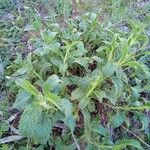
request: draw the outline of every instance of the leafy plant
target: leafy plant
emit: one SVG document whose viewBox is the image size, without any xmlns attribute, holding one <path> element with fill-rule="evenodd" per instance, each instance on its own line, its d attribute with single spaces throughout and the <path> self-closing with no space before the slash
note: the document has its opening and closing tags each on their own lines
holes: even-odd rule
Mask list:
<svg viewBox="0 0 150 150">
<path fill-rule="evenodd" d="M 147 97 L 140 96 L 143 93 L 149 92 L 149 85 L 150 73 L 149 68 L 144 61 L 141 61 L 142 57 L 150 54 L 146 47 L 149 43 L 149 38 L 145 31 L 145 27 L 144 23 L 131 21 L 127 22 L 128 26 L 128 32 L 124 32 L 112 26 L 106 27 L 98 21 L 99 16 L 93 13 L 89 13 L 77 20 L 68 20 L 67 24 L 68 28 L 60 28 L 57 24 L 52 24 L 46 29 L 42 27 L 42 23 L 37 26 L 33 26 L 31 30 L 40 33 L 31 40 L 34 49 L 33 53 L 29 53 L 27 57 L 19 56 L 9 68 L 13 74 L 6 74 L 9 79 L 8 86 L 17 93 L 16 100 L 13 107 L 24 111 L 21 117 L 19 128 L 19 134 L 34 141 L 35 143 L 48 144 L 52 147 L 59 149 L 60 145 L 74 149 L 74 144 L 78 150 L 83 143 L 88 146 L 84 149 L 112 149 L 116 150 L 133 147 L 142 150 L 144 144 L 145 148 L 149 148 L 148 142 L 149 138 L 148 126 L 149 120 L 145 124 L 145 119 L 143 115 L 150 107 Z M 134 133 L 136 128 L 139 128 L 138 134 L 142 133 L 143 137 L 138 136 Z M 116 129 L 120 130 L 119 136 L 123 138 L 121 139 L 112 135 L 117 134 Z M 133 127 L 132 121 L 137 121 L 138 127 Z M 55 129 L 60 129 L 58 136 Z M 61 137 L 57 144 L 58 137 Z M 140 128 L 141 124 L 145 128 Z M 132 119 L 128 116 L 133 115 Z M 131 133 L 130 137 L 127 133 Z M 76 133 L 80 130 L 79 134 Z"/>
</svg>

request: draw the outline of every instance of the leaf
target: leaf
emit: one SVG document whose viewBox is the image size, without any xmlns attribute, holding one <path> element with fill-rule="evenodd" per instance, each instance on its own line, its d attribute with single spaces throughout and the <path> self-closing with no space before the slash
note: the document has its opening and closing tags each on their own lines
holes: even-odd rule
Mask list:
<svg viewBox="0 0 150 150">
<path fill-rule="evenodd" d="M 26 73 L 28 73 L 26 72 L 30 69 L 28 68 L 23 67 L 19 69 L 15 72 L 14 76 L 15 75 L 16 76 L 20 75 L 24 75 Z"/>
<path fill-rule="evenodd" d="M 137 148 L 139 150 L 143 150 L 142 146 L 141 145 L 137 140 L 131 139 L 125 139 L 118 141 L 116 145 L 115 145 L 113 149 L 116 150 L 120 150 L 124 148 L 126 148 L 126 146 L 131 146 Z"/>
<path fill-rule="evenodd" d="M 24 137 L 31 138 L 35 140 L 37 142 L 43 144 L 47 144 L 45 143 L 49 140 L 52 128 L 51 123 L 51 121 L 48 116 L 41 108 L 37 106 L 32 105 L 28 107 L 27 107 L 23 113 L 21 117 L 20 123 L 19 126 L 19 133 Z"/>
<path fill-rule="evenodd" d="M 85 139 L 86 137 L 87 141 L 91 141 L 90 140 L 91 136 L 90 138 L 91 134 L 91 128 L 92 130 L 91 125 L 91 123 L 90 125 L 91 120 L 89 112 L 85 109 L 83 110 L 82 111 L 84 118 L 84 129 Z"/>
<path fill-rule="evenodd" d="M 44 99 L 52 104 L 57 108 L 60 110 L 61 110 L 61 98 L 55 94 L 53 93 L 49 93 L 51 92 L 47 93 L 46 94 L 44 97 Z"/>
<path fill-rule="evenodd" d="M 44 83 L 44 91 L 45 93 L 49 93 L 52 89 L 55 89 L 53 88 L 57 85 L 62 81 L 58 78 L 58 76 L 54 74 L 55 75 L 51 75 Z"/>
<path fill-rule="evenodd" d="M 106 128 L 105 128 L 101 125 L 94 125 L 96 126 L 92 126 L 92 131 L 94 131 L 94 132 L 104 136 L 107 136 L 108 134 L 108 132 Z"/>
<path fill-rule="evenodd" d="M 62 99 L 61 106 L 61 107 L 64 112 L 66 117 L 72 115 L 73 109 L 72 103 L 68 100 L 66 99 Z"/>
<path fill-rule="evenodd" d="M 34 22 L 32 24 L 34 29 L 35 29 L 39 31 L 41 27 L 41 21 L 37 15 L 33 17 L 35 17 L 35 18 Z"/>
<path fill-rule="evenodd" d="M 41 34 L 42 38 L 45 42 L 45 43 L 49 44 L 53 41 L 56 36 L 57 32 L 53 32 L 49 30 L 43 30 L 45 31 L 41 31 Z"/>
<path fill-rule="evenodd" d="M 106 77 L 108 77 L 112 76 L 114 72 L 115 72 L 117 68 L 115 64 L 112 62 L 107 62 L 107 63 L 103 69 L 103 72 Z"/>
<path fill-rule="evenodd" d="M 79 41 L 77 45 L 78 49 L 78 51 L 81 55 L 81 56 L 85 54 L 86 52 L 87 54 L 87 50 L 85 50 L 84 45 L 82 41 Z"/>
<path fill-rule="evenodd" d="M 25 79 L 18 79 L 14 82 L 18 85 L 16 86 L 19 86 L 25 90 L 32 95 L 37 96 L 38 95 L 38 91 L 30 82 Z"/>
<path fill-rule="evenodd" d="M 87 98 L 92 94 L 94 90 L 103 80 L 103 75 L 99 74 L 101 75 L 97 75 L 93 78 L 95 79 L 91 81 L 85 96 L 84 98 L 86 99 Z"/>
<path fill-rule="evenodd" d="M 118 141 L 116 144 L 112 145 L 101 145 L 97 143 L 95 144 L 99 149 L 106 150 L 104 149 L 113 150 L 121 150 L 127 147 L 128 146 L 134 147 L 138 149 L 139 150 L 143 150 L 142 146 L 141 145 L 137 140 L 131 139 L 125 139 Z"/>
<path fill-rule="evenodd" d="M 31 95 L 27 92 L 23 90 L 23 91 L 20 92 L 17 96 L 14 104 L 13 105 L 14 108 L 22 109 L 26 107 L 26 105 L 30 103 L 30 99 Z"/>
<path fill-rule="evenodd" d="M 60 43 L 56 42 L 58 43 L 52 43 L 48 45 L 41 43 L 44 44 L 40 47 L 35 49 L 34 52 L 36 54 L 40 56 L 43 56 L 48 54 L 52 51 L 56 52 L 59 48 L 60 47 Z"/>
<path fill-rule="evenodd" d="M 3 63 L 0 63 L 0 80 L 2 78 L 3 80 L 4 76 L 4 68 Z"/>
<path fill-rule="evenodd" d="M 70 128 L 71 132 L 73 132 L 76 126 L 76 122 L 75 118 L 71 115 L 66 117 L 65 116 L 64 123 Z"/>
<path fill-rule="evenodd" d="M 9 130 L 9 126 L 8 123 L 4 122 L 1 121 L 0 124 L 0 138 L 4 131 L 5 132 Z"/>
<path fill-rule="evenodd" d="M 66 64 L 60 64 L 59 67 L 59 72 L 64 76 L 65 73 L 68 67 L 69 66 L 65 63 Z"/>
<path fill-rule="evenodd" d="M 127 62 L 127 63 L 123 65 L 125 66 L 129 66 L 135 69 L 135 70 L 139 69 L 140 70 L 145 74 L 146 78 L 150 79 L 148 78 L 150 78 L 150 73 L 149 68 L 145 65 L 141 63 L 134 61 L 129 61 L 131 62 Z"/>
<path fill-rule="evenodd" d="M 149 92 L 150 92 L 150 85 L 146 85 L 143 89 L 144 91 Z"/>
<path fill-rule="evenodd" d="M 82 98 L 79 103 L 79 105 L 80 109 L 85 109 L 83 108 L 87 107 L 88 103 L 89 105 L 90 99 L 91 98 Z"/>
<path fill-rule="evenodd" d="M 101 103 L 102 101 L 102 99 L 107 97 L 105 91 L 101 90 L 95 90 L 94 93 L 97 98 Z"/>
<path fill-rule="evenodd" d="M 74 62 L 80 65 L 85 68 L 86 72 L 88 69 L 88 64 L 89 58 L 86 57 L 84 58 L 85 57 L 76 59 L 75 60 Z"/>
<path fill-rule="evenodd" d="M 84 96 L 84 92 L 85 93 L 81 88 L 76 88 L 71 94 L 71 99 L 74 100 L 79 99 Z"/>
<path fill-rule="evenodd" d="M 116 115 L 111 117 L 111 119 L 110 123 L 114 129 L 115 128 L 116 128 L 122 125 L 122 124 L 126 119 L 125 113 L 123 112 L 119 112 L 121 111 L 117 112 L 117 114 Z"/>
<path fill-rule="evenodd" d="M 76 124 L 76 122 L 75 117 L 74 119 L 72 112 L 73 114 L 73 108 L 72 104 L 69 100 L 65 99 L 62 99 L 61 106 L 62 111 L 66 114 L 65 115 L 64 123 L 70 128 L 71 132 L 73 132 L 75 128 Z"/>
</svg>

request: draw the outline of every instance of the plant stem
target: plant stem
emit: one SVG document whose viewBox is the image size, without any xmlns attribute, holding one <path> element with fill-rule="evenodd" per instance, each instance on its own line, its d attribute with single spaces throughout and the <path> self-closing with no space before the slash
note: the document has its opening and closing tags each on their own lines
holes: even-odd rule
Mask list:
<svg viewBox="0 0 150 150">
<path fill-rule="evenodd" d="M 81 149 L 78 143 L 74 134 L 72 133 L 74 132 L 71 132 L 72 136 L 78 150 L 82 150 Z"/>
<path fill-rule="evenodd" d="M 138 136 L 134 133 L 122 125 L 121 127 L 126 130 L 126 131 L 130 133 L 135 137 L 142 143 L 148 147 L 149 149 L 150 147 L 150 145 L 144 141 Z"/>
</svg>

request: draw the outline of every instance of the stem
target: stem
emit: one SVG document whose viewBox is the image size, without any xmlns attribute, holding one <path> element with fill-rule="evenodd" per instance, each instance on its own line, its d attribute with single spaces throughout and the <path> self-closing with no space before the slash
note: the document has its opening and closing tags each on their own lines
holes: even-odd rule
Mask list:
<svg viewBox="0 0 150 150">
<path fill-rule="evenodd" d="M 74 134 L 72 133 L 74 132 L 71 132 L 72 136 L 78 150 L 82 150 L 81 149 L 78 143 Z"/>
<path fill-rule="evenodd" d="M 74 42 L 67 48 L 67 49 L 64 59 L 64 64 L 65 64 L 68 58 L 69 53 L 72 47 L 78 43 L 80 42 L 78 41 Z"/>
<path fill-rule="evenodd" d="M 131 110 L 141 110 L 150 109 L 150 106 L 144 105 L 142 106 L 133 107 L 135 106 L 128 107 L 124 106 L 112 106 L 113 108 L 117 109 L 130 111 Z"/>
<path fill-rule="evenodd" d="M 146 145 L 147 147 L 150 148 L 150 145 L 144 141 L 138 136 L 133 132 L 132 131 L 123 126 L 122 124 L 121 127 L 134 136 L 135 138 L 137 138 L 142 144 Z M 129 110 L 129 108 L 133 110 L 133 108 L 136 108 L 136 109 L 138 108 L 138 109 L 142 107 L 142 108 L 144 108 L 144 106 L 141 106 L 141 107 L 122 107 L 122 108 L 126 108 L 121 110 Z M 114 107 L 108 104 L 105 105 L 112 108 L 114 111 L 118 111 L 115 109 L 118 108 L 119 106 L 118 107 Z M 150 106 L 149 106 L 149 109 L 150 109 Z M 121 108 L 121 105 L 120 108 Z M 145 107 L 146 107 L 146 106 Z M 147 107 L 148 107 L 148 106 Z M 128 108 L 128 109 L 127 109 Z"/>
<path fill-rule="evenodd" d="M 149 149 L 150 147 L 150 145 L 144 141 L 138 136 L 134 133 L 122 125 L 121 127 L 126 130 L 126 131 L 130 133 L 135 137 L 142 143 L 148 147 Z"/>
</svg>

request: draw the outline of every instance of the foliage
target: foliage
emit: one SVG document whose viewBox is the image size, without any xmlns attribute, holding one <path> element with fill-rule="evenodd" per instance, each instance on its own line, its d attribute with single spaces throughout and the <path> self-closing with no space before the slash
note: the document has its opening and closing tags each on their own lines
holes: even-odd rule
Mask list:
<svg viewBox="0 0 150 150">
<path fill-rule="evenodd" d="M 16 19 L 10 21 L 11 24 L 3 22 L 1 32 L 4 33 L 1 38 L 3 47 L 7 53 L 10 47 L 13 50 L 7 54 L 0 51 L 2 58 L 0 61 L 0 80 L 5 86 L 2 91 L 6 90 L 7 96 L 2 97 L 3 103 L 0 108 L 1 117 L 0 130 L 0 144 L 4 143 L 6 134 L 11 139 L 19 135 L 18 142 L 8 145 L 3 144 L 1 149 L 9 149 L 9 145 L 13 149 L 66 149 L 79 149 L 92 150 L 102 149 L 107 150 L 137 149 L 141 150 L 150 148 L 149 141 L 150 141 L 149 126 L 150 122 L 148 113 L 150 108 L 149 97 L 150 89 L 149 42 L 149 36 L 147 32 L 147 23 L 142 22 L 136 17 L 136 21 L 128 18 L 122 14 L 130 14 L 127 9 L 132 1 L 113 0 L 107 1 L 102 5 L 110 7 L 104 7 L 102 14 L 107 12 L 106 19 L 102 24 L 100 13 L 87 13 L 75 19 L 66 19 L 71 16 L 72 10 L 72 3 L 67 3 L 63 0 L 58 0 L 54 2 L 56 14 L 53 15 L 58 19 L 65 19 L 65 25 L 60 25 L 50 20 L 50 21 L 42 17 L 49 12 L 38 14 L 39 9 L 37 3 L 34 1 L 29 2 L 25 0 L 25 7 L 23 11 L 26 16 L 22 15 L 20 8 L 16 15 Z M 42 6 L 48 1 L 38 1 Z M 27 34 L 27 39 L 21 41 L 25 33 Z M 17 49 L 19 53 L 15 53 L 15 58 L 11 54 Z M 46 9 L 52 8 L 50 2 Z M 16 115 L 9 118 L 11 113 Z M 127 8 L 122 6 L 127 3 Z M 10 109 L 9 113 L 5 110 Z M 121 24 L 117 25 L 120 20 Z M 122 19 L 124 24 L 122 26 Z M 35 9 L 29 9 L 35 7 Z"/>
<path fill-rule="evenodd" d="M 143 112 L 144 109 L 149 109 L 150 107 L 147 99 L 140 96 L 140 92 L 145 92 L 145 88 L 149 85 L 150 72 L 148 67 L 140 61 L 143 53 L 150 53 L 145 49 L 149 40 L 147 35 L 145 32 L 145 25 L 140 22 L 136 23 L 132 21 L 128 22 L 130 32 L 126 33 L 112 27 L 106 29 L 98 20 L 98 16 L 93 13 L 91 14 L 86 14 L 84 17 L 74 21 L 69 19 L 68 24 L 68 28 L 64 29 L 54 25 L 47 29 L 42 29 L 40 23 L 37 29 L 33 26 L 32 30 L 39 30 L 40 35 L 32 40 L 35 49 L 33 53 L 29 53 L 27 57 L 23 57 L 19 55 L 14 64 L 12 64 L 14 72 L 10 77 L 11 85 L 18 91 L 18 95 L 14 107 L 23 104 L 25 106 L 17 108 L 24 111 L 20 121 L 19 131 L 22 136 L 30 138 L 36 142 L 45 144 L 51 139 L 57 138 L 53 134 L 52 128 L 55 128 L 56 124 L 59 124 L 64 121 L 63 128 L 68 127 L 63 136 L 62 137 L 62 143 L 64 137 L 71 133 L 73 140 L 80 143 L 81 138 L 85 143 L 88 142 L 100 149 L 121 149 L 130 146 L 136 147 L 138 149 L 142 149 L 142 148 L 139 142 L 131 139 L 127 136 L 119 140 L 112 141 L 112 135 L 108 133 L 111 128 L 115 133 L 115 129 L 124 125 L 129 129 L 132 125 L 129 118 L 128 118 L 130 111 L 142 121 L 142 117 L 139 113 L 139 111 Z M 101 134 L 98 130 L 101 123 L 107 134 Z M 75 133 L 78 127 L 82 131 L 76 140 Z M 80 118 L 82 114 L 84 122 L 80 123 Z M 107 112 L 103 113 L 101 109 L 110 110 Z M 126 131 L 121 131 L 121 134 L 125 134 Z M 148 135 L 144 134 L 145 141 Z M 140 130 L 144 132 L 145 128 Z M 15 81 L 16 87 L 13 86 Z M 93 113 L 94 117 L 90 117 Z M 98 116 L 104 115 L 102 118 Z M 148 128 L 148 124 L 144 127 Z M 53 145 L 54 143 L 49 144 Z"/>
</svg>

